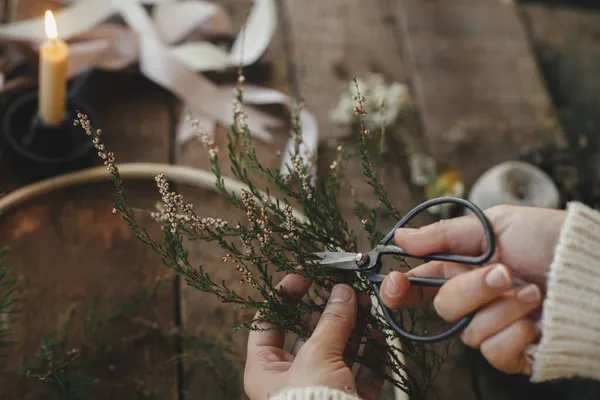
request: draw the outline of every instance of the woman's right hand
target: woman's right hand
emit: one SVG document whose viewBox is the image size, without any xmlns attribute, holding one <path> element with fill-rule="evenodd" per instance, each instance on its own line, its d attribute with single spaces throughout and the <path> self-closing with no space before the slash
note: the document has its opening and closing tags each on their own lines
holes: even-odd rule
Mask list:
<svg viewBox="0 0 600 400">
<path fill-rule="evenodd" d="M 537 340 L 539 335 L 531 315 L 542 303 L 547 275 L 562 226 L 566 215 L 566 211 L 517 206 L 497 206 L 484 211 L 495 233 L 496 249 L 494 256 L 488 265 L 480 267 L 433 261 L 416 267 L 405 274 L 395 271 L 387 276 L 381 287 L 382 302 L 391 309 L 415 307 L 432 301 L 437 313 L 448 322 L 454 323 L 470 312 L 479 309 L 472 321 L 461 333 L 461 339 L 468 346 L 479 349 L 489 362 L 497 368 L 507 373 L 530 373 L 530 366 L 523 351 Z M 481 222 L 473 215 L 441 221 L 418 229 L 399 229 L 394 236 L 395 243 L 409 253 L 416 256 L 437 252 L 448 252 L 465 255 L 478 255 L 484 252 L 487 246 Z M 440 288 L 411 287 L 407 276 L 452 278 Z M 514 273 L 529 284 L 513 289 Z"/>
</svg>

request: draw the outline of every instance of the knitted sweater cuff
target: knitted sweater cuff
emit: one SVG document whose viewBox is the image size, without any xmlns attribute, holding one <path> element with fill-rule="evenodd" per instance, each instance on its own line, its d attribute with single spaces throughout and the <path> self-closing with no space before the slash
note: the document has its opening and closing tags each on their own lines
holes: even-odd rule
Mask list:
<svg viewBox="0 0 600 400">
<path fill-rule="evenodd" d="M 360 398 L 355 394 L 348 393 L 343 391 L 322 386 L 315 386 L 313 387 L 297 388 L 285 390 L 269 399 L 272 400 L 360 400 Z"/>
<path fill-rule="evenodd" d="M 568 204 L 566 217 L 549 271 L 546 296 L 543 306 L 541 322 L 541 340 L 532 353 L 534 359 L 532 367 L 533 372 L 531 380 L 535 382 L 574 377 L 588 378 L 600 380 L 600 213 L 582 204 L 573 202 Z"/>
</svg>

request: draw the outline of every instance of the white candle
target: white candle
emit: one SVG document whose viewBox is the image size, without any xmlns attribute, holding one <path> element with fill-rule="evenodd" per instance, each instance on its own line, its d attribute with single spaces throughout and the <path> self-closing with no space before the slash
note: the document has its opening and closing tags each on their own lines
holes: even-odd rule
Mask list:
<svg viewBox="0 0 600 400">
<path fill-rule="evenodd" d="M 68 46 L 65 42 L 58 39 L 56 23 L 53 15 L 51 11 L 46 11 L 45 18 L 45 30 L 48 40 L 40 47 L 39 76 L 39 113 L 43 122 L 48 125 L 56 125 L 61 123 L 65 117 L 67 76 Z"/>
</svg>

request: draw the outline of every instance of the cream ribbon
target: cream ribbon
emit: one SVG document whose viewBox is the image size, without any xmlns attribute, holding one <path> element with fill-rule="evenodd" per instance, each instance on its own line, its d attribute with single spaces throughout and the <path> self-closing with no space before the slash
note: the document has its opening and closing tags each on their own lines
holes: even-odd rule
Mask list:
<svg viewBox="0 0 600 400">
<path fill-rule="evenodd" d="M 244 26 L 228 52 L 201 38 L 210 35 L 231 33 L 231 21 L 223 8 L 216 4 L 198 0 L 61 0 L 60 3 L 72 3 L 54 12 L 60 38 L 70 42 L 68 73 L 70 78 L 91 67 L 109 70 L 119 70 L 138 62 L 141 74 L 175 94 L 198 119 L 207 132 L 214 133 L 217 124 L 229 126 L 233 121 L 232 89 L 230 85 L 219 86 L 209 80 L 201 72 L 222 70 L 240 65 L 247 66 L 257 61 L 267 49 L 276 28 L 276 12 L 274 0 L 255 0 Z M 0 37 L 31 42 L 37 47 L 46 40 L 43 17 L 0 25 Z M 273 138 L 267 129 L 281 126 L 281 121 L 253 107 L 246 107 L 248 125 L 254 137 L 269 143 Z M 281 104 L 292 110 L 292 101 L 288 96 L 276 90 L 258 87 L 248 87 L 245 92 L 245 102 L 252 105 Z M 303 132 L 303 156 L 316 152 L 318 143 L 318 127 L 314 116 L 304 109 L 300 116 Z M 181 117 L 177 133 L 177 143 L 181 145 L 192 137 L 193 133 Z M 291 165 L 289 150 L 293 148 L 293 141 L 290 137 L 281 165 L 282 173 L 287 173 L 286 166 Z M 119 15 L 127 26 L 109 21 Z M 151 16 L 145 9 L 144 5 L 153 5 Z M 201 39 L 189 39 L 192 33 Z"/>
</svg>

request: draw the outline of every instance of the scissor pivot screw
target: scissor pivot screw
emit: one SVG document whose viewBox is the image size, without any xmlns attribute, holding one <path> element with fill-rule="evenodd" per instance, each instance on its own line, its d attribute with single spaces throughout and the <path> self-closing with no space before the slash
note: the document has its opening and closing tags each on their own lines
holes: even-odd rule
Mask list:
<svg viewBox="0 0 600 400">
<path fill-rule="evenodd" d="M 361 266 L 367 262 L 368 262 L 369 258 L 368 254 L 358 253 L 355 258 L 355 262 Z"/>
</svg>

